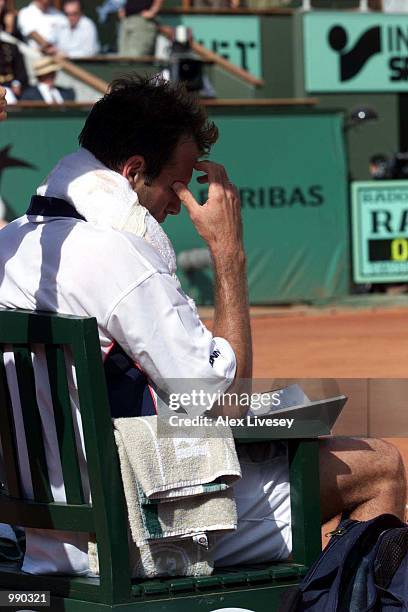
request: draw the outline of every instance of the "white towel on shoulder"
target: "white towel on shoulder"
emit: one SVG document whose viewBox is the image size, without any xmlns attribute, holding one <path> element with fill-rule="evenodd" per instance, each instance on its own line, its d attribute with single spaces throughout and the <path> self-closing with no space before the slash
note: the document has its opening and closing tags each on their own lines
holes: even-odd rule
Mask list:
<svg viewBox="0 0 408 612">
<path fill-rule="evenodd" d="M 61 159 L 37 190 L 37 195 L 54 197 L 63 199 L 73 206 L 78 212 L 90 222 L 101 227 L 107 227 L 132 233 L 144 238 L 159 251 L 169 268 L 171 275 L 176 273 L 176 257 L 171 242 L 160 225 L 139 202 L 137 194 L 132 189 L 127 179 L 118 172 L 109 169 L 85 148 L 80 148 L 75 152 Z"/>
</svg>

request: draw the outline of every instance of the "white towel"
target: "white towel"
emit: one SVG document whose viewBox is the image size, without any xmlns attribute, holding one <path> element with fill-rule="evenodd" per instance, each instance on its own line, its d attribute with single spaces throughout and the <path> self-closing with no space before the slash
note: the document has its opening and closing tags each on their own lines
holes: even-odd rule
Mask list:
<svg viewBox="0 0 408 612">
<path fill-rule="evenodd" d="M 76 152 L 61 159 L 37 190 L 37 195 L 56 197 L 65 200 L 90 222 L 101 227 L 108 227 L 132 233 L 144 238 L 154 247 L 158 250 L 167 264 L 171 275 L 176 273 L 176 257 L 171 242 L 160 225 L 139 202 L 137 194 L 132 189 L 127 179 L 119 173 L 109 169 L 95 158 L 92 153 L 82 147 Z"/>
<path fill-rule="evenodd" d="M 220 428 L 216 438 L 213 428 L 185 428 L 181 437 L 180 428 L 172 428 L 167 421 L 159 422 L 158 416 L 144 417 L 115 419 L 114 424 L 131 534 L 130 553 L 132 576 L 139 577 L 210 575 L 213 568 L 212 554 L 208 543 L 207 532 L 218 534 L 236 529 L 237 519 L 236 507 L 230 485 L 242 476 L 231 431 L 227 427 Z M 90 566 L 92 571 L 98 572 L 97 551 L 95 543 L 90 542 L 89 547 Z"/>
<path fill-rule="evenodd" d="M 107 227 L 135 234 L 143 238 L 160 253 L 176 283 L 181 287 L 179 280 L 176 274 L 177 268 L 176 256 L 171 241 L 160 225 L 144 206 L 140 204 L 137 193 L 133 191 L 127 179 L 119 173 L 109 169 L 85 148 L 80 148 L 75 152 L 61 159 L 46 178 L 44 182 L 37 188 L 37 195 L 53 197 L 64 199 L 76 209 L 89 222 L 101 227 Z M 197 311 L 194 300 L 187 295 L 186 297 L 192 309 Z"/>
<path fill-rule="evenodd" d="M 232 530 L 236 528 L 237 516 L 230 485 L 241 477 L 241 471 L 231 431 L 228 427 L 217 428 L 218 435 L 214 437 L 214 427 L 178 428 L 170 426 L 167 420 L 152 416 L 133 418 L 114 419 L 115 434 L 128 508 L 130 526 L 134 542 L 139 546 L 150 540 L 184 536 L 209 531 Z"/>
</svg>

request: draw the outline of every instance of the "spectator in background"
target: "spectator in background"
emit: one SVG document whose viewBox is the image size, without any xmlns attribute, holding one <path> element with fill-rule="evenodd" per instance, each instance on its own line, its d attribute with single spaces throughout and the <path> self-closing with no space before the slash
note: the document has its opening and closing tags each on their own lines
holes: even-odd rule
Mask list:
<svg viewBox="0 0 408 612">
<path fill-rule="evenodd" d="M 52 6 L 51 0 L 34 0 L 26 7 L 22 8 L 18 14 L 17 24 L 23 36 L 32 47 L 39 48 L 43 52 L 49 54 L 57 53 L 57 49 L 55 45 L 57 36 L 58 29 L 61 25 L 63 18 L 63 14 Z M 37 37 L 38 35 L 46 41 L 44 45 Z"/>
<path fill-rule="evenodd" d="M 17 30 L 16 23 L 17 11 L 9 11 L 7 8 L 7 4 L 6 0 L 0 0 L 0 15 L 1 29 L 5 32 L 14 36 L 20 38 L 20 34 Z"/>
<path fill-rule="evenodd" d="M 83 14 L 80 0 L 65 0 L 63 7 L 65 18 L 58 29 L 56 43 L 57 50 L 66 56 L 75 58 L 92 56 L 98 53 L 100 47 L 96 27 L 92 20 Z"/>
<path fill-rule="evenodd" d="M 246 2 L 245 4 L 243 0 L 194 0 L 192 5 L 194 8 L 215 9 L 233 9 L 238 8 L 241 6 L 246 6 Z"/>
<path fill-rule="evenodd" d="M 287 8 L 291 4 L 291 0 L 243 0 L 240 5 L 253 10 L 259 9 L 280 8 Z M 235 4 L 235 9 L 237 6 Z"/>
<path fill-rule="evenodd" d="M 369 162 L 369 170 L 371 179 L 376 180 L 386 180 L 390 178 L 390 163 L 388 157 L 384 154 L 380 153 L 371 156 Z"/>
<path fill-rule="evenodd" d="M 403 13 L 408 12 L 408 0 L 368 0 L 369 9 L 376 11 L 383 11 L 387 13 Z"/>
<path fill-rule="evenodd" d="M 6 88 L 7 102 L 10 104 L 16 103 L 21 96 L 23 88 L 27 85 L 28 81 L 27 73 L 24 60 L 17 46 L 8 42 L 0 40 L 0 84 Z M 11 15 L 6 10 L 6 0 L 0 0 L 0 31 L 12 33 L 14 29 L 14 20 L 7 19 Z"/>
<path fill-rule="evenodd" d="M 150 56 L 154 55 L 156 37 L 157 31 L 155 18 L 162 6 L 163 0 L 127 0 L 124 8 L 119 11 L 119 16 L 121 19 L 119 34 L 118 50 L 120 55 L 129 56 Z"/>
<path fill-rule="evenodd" d="M 42 58 L 34 63 L 34 73 L 38 81 L 38 86 L 27 87 L 23 93 L 22 100 L 39 101 L 43 101 L 49 104 L 62 104 L 66 101 L 73 101 L 75 98 L 74 90 L 70 88 L 55 87 L 55 82 L 56 74 L 60 69 L 60 67 L 53 58 Z"/>
<path fill-rule="evenodd" d="M 7 116 L 6 107 L 7 107 L 6 96 L 6 92 L 4 88 L 0 86 L 0 121 L 5 120 Z"/>
<path fill-rule="evenodd" d="M 7 102 L 10 104 L 16 103 L 21 97 L 22 93 L 28 82 L 28 77 L 23 58 L 17 46 L 6 42 L 0 41 L 0 84 L 6 88 Z"/>
<path fill-rule="evenodd" d="M 395 13 L 401 13 L 408 12 L 408 4 L 407 0 L 382 0 L 382 9 L 384 12 Z"/>
</svg>

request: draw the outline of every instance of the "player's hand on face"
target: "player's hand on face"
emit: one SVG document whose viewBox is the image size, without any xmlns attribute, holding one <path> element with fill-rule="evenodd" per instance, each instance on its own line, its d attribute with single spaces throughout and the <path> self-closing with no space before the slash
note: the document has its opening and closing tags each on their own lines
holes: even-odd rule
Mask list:
<svg viewBox="0 0 408 612">
<path fill-rule="evenodd" d="M 172 187 L 189 212 L 190 217 L 200 235 L 207 243 L 212 250 L 225 252 L 233 252 L 242 245 L 242 226 L 240 200 L 236 187 L 231 183 L 223 166 L 210 161 L 203 161 L 196 164 L 195 169 L 206 173 L 197 179 L 199 183 L 209 183 L 208 198 L 204 205 L 199 204 L 186 186 L 179 182 L 174 183 Z"/>
<path fill-rule="evenodd" d="M 0 121 L 5 120 L 7 116 L 6 109 L 7 104 L 5 98 L 6 94 L 6 90 L 2 87 L 0 85 Z"/>
</svg>

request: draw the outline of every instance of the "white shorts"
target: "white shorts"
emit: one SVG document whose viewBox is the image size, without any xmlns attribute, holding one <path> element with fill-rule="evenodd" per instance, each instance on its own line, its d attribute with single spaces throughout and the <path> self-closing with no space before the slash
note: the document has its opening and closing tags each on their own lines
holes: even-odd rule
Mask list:
<svg viewBox="0 0 408 612">
<path fill-rule="evenodd" d="M 269 457 L 265 460 L 258 462 L 251 460 L 246 449 L 248 445 L 240 445 L 237 450 L 242 471 L 242 479 L 233 485 L 238 515 L 238 525 L 236 531 L 228 533 L 217 538 L 213 551 L 216 567 L 267 562 L 287 559 L 292 549 L 289 470 L 286 447 L 282 442 L 271 444 Z"/>
</svg>

